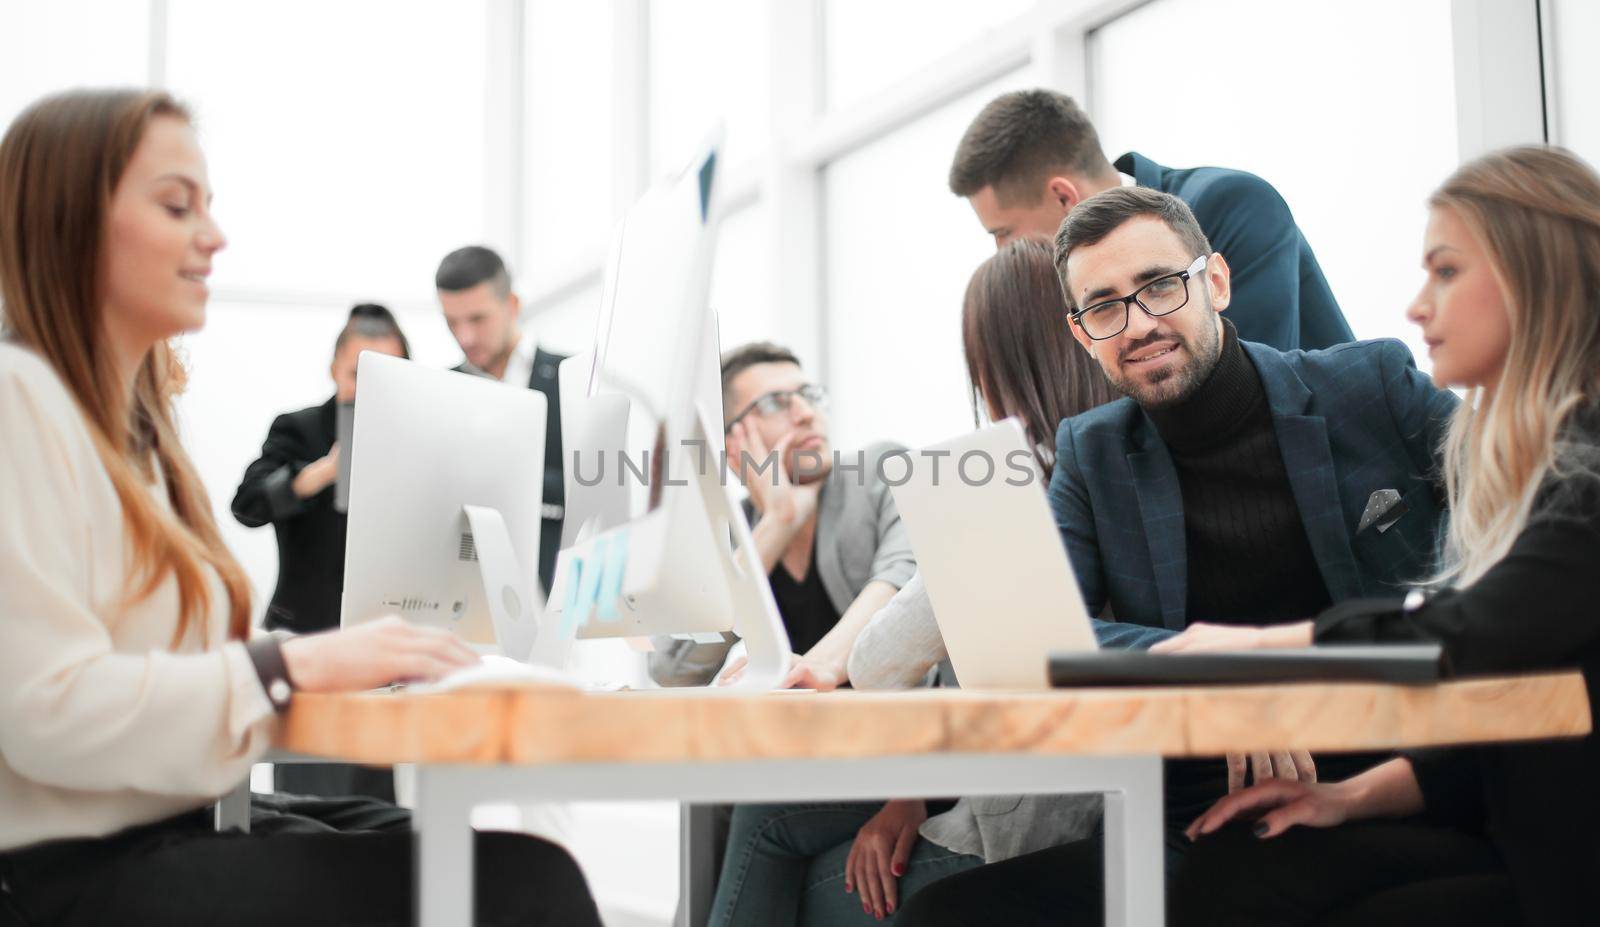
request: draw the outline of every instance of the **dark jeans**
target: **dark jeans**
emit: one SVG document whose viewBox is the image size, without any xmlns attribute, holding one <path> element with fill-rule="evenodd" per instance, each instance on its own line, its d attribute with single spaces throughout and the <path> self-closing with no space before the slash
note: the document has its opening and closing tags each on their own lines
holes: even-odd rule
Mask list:
<svg viewBox="0 0 1600 927">
<path fill-rule="evenodd" d="M 412 923 L 414 850 L 408 814 L 391 806 L 357 800 L 301 802 L 293 797 L 274 796 L 252 807 L 252 833 L 213 832 L 209 808 L 102 838 L 55 841 L 0 855 L 0 925 L 262 925 L 402 925 Z M 599 916 L 580 870 L 564 850 L 534 836 L 483 832 L 475 837 L 475 911 L 478 924 L 557 925 L 600 925 Z"/>
<path fill-rule="evenodd" d="M 1256 839 L 1246 824 L 1230 827 L 1194 843 L 1169 904 L 1174 926 L 1279 927 L 1393 927 L 1435 924 L 1445 927 L 1498 927 L 1520 923 L 1509 875 L 1488 839 L 1449 828 L 1402 820 L 1357 822 L 1326 829 L 1297 827 L 1269 840 Z"/>
<path fill-rule="evenodd" d="M 898 915 L 901 927 L 986 927 L 1003 924 L 1007 927 L 1088 927 L 1104 923 L 1104 834 L 1098 835 L 951 875 L 924 887 L 907 902 Z M 1169 886 L 1182 866 L 1188 843 L 1180 828 L 1169 826 L 1166 838 L 1166 880 Z"/>
</svg>

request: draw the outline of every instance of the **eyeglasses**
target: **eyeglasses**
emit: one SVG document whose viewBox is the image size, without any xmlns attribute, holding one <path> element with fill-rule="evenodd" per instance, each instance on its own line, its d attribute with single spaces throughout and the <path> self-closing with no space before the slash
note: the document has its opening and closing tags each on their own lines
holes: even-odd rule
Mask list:
<svg viewBox="0 0 1600 927">
<path fill-rule="evenodd" d="M 731 430 L 734 425 L 754 411 L 763 417 L 770 417 L 789 412 L 795 397 L 801 398 L 814 410 L 824 410 L 828 407 L 829 395 L 825 387 L 814 384 L 806 384 L 792 390 L 779 390 L 766 393 L 758 397 L 748 405 L 725 425 L 725 433 Z"/>
<path fill-rule="evenodd" d="M 1136 303 L 1150 317 L 1166 316 L 1184 307 L 1189 299 L 1188 281 L 1203 271 L 1209 255 L 1201 255 L 1185 270 L 1162 276 L 1148 282 L 1130 295 L 1100 302 L 1070 314 L 1071 321 L 1079 326 L 1091 340 L 1105 340 L 1116 336 L 1126 330 L 1131 305 Z"/>
</svg>

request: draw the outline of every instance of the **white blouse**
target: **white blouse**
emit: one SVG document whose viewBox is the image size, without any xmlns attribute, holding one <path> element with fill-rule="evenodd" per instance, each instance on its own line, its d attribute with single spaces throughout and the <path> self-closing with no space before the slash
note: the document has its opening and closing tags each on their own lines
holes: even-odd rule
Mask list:
<svg viewBox="0 0 1600 927">
<path fill-rule="evenodd" d="M 274 714 L 242 643 L 226 639 L 227 597 L 213 575 L 209 647 L 202 647 L 197 628 L 170 650 L 179 615 L 177 581 L 170 574 L 151 596 L 126 606 L 129 552 L 120 502 L 94 447 L 86 421 L 55 370 L 28 350 L 0 341 L 0 852 L 52 839 L 103 835 L 201 807 L 241 782 L 269 744 Z M 164 487 L 150 487 L 162 505 L 168 504 Z"/>
</svg>

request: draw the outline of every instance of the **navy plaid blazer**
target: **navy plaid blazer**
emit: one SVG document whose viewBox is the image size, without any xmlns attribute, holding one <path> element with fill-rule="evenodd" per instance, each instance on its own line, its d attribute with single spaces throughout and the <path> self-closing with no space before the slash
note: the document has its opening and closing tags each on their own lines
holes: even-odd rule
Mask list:
<svg viewBox="0 0 1600 927">
<path fill-rule="evenodd" d="M 1430 573 L 1445 509 L 1436 453 L 1457 400 L 1451 392 L 1437 388 L 1415 368 L 1409 349 L 1396 340 L 1350 343 L 1319 351 L 1282 351 L 1253 342 L 1240 342 L 1262 379 L 1282 457 L 1311 547 L 1332 601 L 1392 593 Z M 1186 627 L 1187 565 L 1183 504 L 1176 468 L 1154 425 L 1132 399 L 1124 398 L 1063 421 L 1057 432 L 1057 461 L 1048 492 L 1052 509 L 1090 615 L 1110 614 L 1113 620 L 1094 619 L 1101 646 L 1141 649 Z M 1399 520 L 1383 531 L 1356 528 L 1372 492 L 1395 489 L 1408 507 Z"/>
</svg>

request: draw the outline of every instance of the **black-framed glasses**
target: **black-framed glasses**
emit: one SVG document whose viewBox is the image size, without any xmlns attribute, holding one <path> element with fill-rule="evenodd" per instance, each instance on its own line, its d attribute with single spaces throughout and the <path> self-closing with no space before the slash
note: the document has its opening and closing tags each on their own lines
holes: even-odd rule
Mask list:
<svg viewBox="0 0 1600 927">
<path fill-rule="evenodd" d="M 1208 260 L 1208 255 L 1201 255 L 1185 270 L 1162 276 L 1150 281 L 1129 295 L 1099 302 L 1070 314 L 1071 321 L 1079 326 L 1091 340 L 1105 340 L 1116 336 L 1126 330 L 1131 305 L 1136 304 L 1150 317 L 1159 317 L 1168 315 L 1184 307 L 1189 300 L 1188 281 L 1202 272 Z"/>
<path fill-rule="evenodd" d="M 725 433 L 731 430 L 734 425 L 754 411 L 763 417 L 770 417 L 783 413 L 788 413 L 795 397 L 801 398 L 815 410 L 826 410 L 829 400 L 829 394 L 825 387 L 815 384 L 805 384 L 795 389 L 772 391 L 759 396 L 725 424 Z"/>
</svg>

